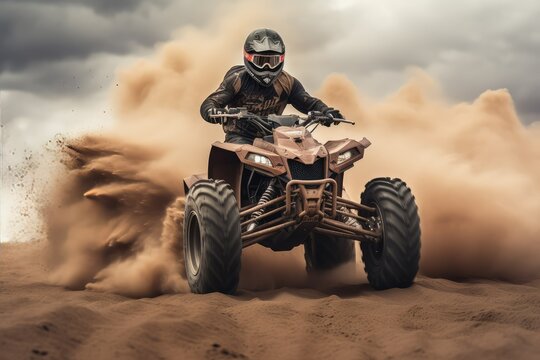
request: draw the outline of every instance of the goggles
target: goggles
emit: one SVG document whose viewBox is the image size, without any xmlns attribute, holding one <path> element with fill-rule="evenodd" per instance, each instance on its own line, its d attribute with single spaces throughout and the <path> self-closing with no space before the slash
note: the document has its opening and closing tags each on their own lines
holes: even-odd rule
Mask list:
<svg viewBox="0 0 540 360">
<path fill-rule="evenodd" d="M 244 51 L 244 55 L 245 59 L 257 67 L 263 69 L 266 65 L 271 69 L 275 68 L 284 62 L 285 54 L 268 55 L 254 54 L 250 54 Z"/>
</svg>

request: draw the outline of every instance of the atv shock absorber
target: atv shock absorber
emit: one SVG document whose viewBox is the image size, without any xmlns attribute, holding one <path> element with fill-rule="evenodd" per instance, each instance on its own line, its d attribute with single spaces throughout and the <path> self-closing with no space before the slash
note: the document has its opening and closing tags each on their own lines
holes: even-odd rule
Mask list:
<svg viewBox="0 0 540 360">
<path fill-rule="evenodd" d="M 341 215 L 341 217 L 345 224 L 350 226 L 357 227 L 361 227 L 361 226 L 358 221 L 353 217 L 351 216 Z M 345 213 L 351 213 L 351 210 L 344 206 L 340 206 L 342 207 L 339 207 L 339 210 Z"/>
<path fill-rule="evenodd" d="M 257 206 L 263 205 L 264 204 L 271 200 L 275 197 L 277 193 L 277 188 L 276 190 L 275 183 L 276 179 L 273 178 L 259 200 Z M 251 216 L 252 219 L 256 219 L 265 213 L 266 208 L 264 207 L 254 212 Z M 253 221 L 252 223 L 248 225 L 247 231 L 253 230 L 257 225 L 257 221 Z"/>
</svg>

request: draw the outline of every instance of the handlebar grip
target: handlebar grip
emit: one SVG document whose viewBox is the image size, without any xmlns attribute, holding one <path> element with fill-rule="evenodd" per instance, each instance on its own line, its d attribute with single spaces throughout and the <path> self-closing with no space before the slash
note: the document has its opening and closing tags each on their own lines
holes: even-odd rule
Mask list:
<svg viewBox="0 0 540 360">
<path fill-rule="evenodd" d="M 238 113 L 234 114 L 230 114 L 224 113 L 226 114 L 217 114 L 209 115 L 210 118 L 238 118 L 245 117 L 245 114 Z"/>
</svg>

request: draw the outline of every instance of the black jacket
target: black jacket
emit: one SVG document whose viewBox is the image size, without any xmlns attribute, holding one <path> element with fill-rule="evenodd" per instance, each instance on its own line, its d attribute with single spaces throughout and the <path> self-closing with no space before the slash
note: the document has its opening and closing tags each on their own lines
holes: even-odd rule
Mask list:
<svg viewBox="0 0 540 360">
<path fill-rule="evenodd" d="M 266 87 L 259 84 L 249 75 L 243 65 L 238 65 L 231 68 L 226 74 L 223 81 L 215 92 L 209 95 L 202 104 L 200 109 L 201 115 L 205 120 L 212 123 L 213 119 L 209 118 L 208 114 L 208 110 L 212 108 L 239 107 L 247 108 L 248 111 L 262 116 L 272 114 L 281 114 L 288 103 L 301 112 L 306 113 L 310 111 L 324 111 L 329 107 L 320 100 L 309 95 L 298 80 L 284 71 L 282 72 L 271 86 Z M 236 124 L 229 124 L 223 127 L 227 133 L 234 133 L 242 136 L 245 129 Z"/>
</svg>

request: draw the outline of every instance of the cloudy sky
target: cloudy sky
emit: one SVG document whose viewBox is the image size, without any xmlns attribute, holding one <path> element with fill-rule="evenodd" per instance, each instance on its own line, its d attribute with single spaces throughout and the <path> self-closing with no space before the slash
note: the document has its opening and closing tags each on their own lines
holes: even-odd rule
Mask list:
<svg viewBox="0 0 540 360">
<path fill-rule="evenodd" d="M 540 2 L 533 0 L 508 1 L 504 0 L 449 1 L 421 0 L 401 1 L 305 0 L 250 1 L 261 4 L 260 11 L 254 10 L 264 26 L 278 23 L 274 18 L 279 17 L 286 26 L 276 29 L 282 33 L 288 49 L 287 67 L 308 89 L 315 90 L 330 72 L 345 73 L 368 96 L 376 98 L 385 96 L 403 84 L 408 67 L 419 67 L 438 80 L 444 93 L 453 101 L 472 100 L 486 89 L 509 88 L 522 121 L 527 124 L 540 120 Z M 109 126 L 112 120 L 107 98 L 110 88 L 114 86 L 116 69 L 138 58 L 151 55 L 157 43 L 169 41 L 176 30 L 187 27 L 205 28 L 218 17 L 227 16 L 227 8 L 242 7 L 244 3 L 232 1 L 183 0 L 0 0 L 0 118 L 2 125 L 2 210 L 4 214 L 9 211 L 4 204 L 25 170 L 20 168 L 17 177 L 5 169 L 15 168 L 28 153 L 38 151 L 44 143 L 59 133 L 67 134 Z M 244 39 L 238 38 L 238 49 L 242 46 Z"/>
</svg>

